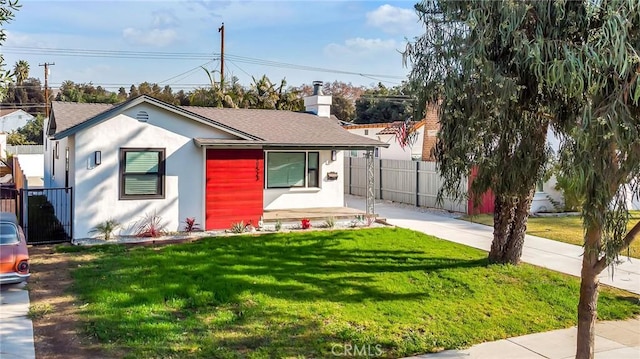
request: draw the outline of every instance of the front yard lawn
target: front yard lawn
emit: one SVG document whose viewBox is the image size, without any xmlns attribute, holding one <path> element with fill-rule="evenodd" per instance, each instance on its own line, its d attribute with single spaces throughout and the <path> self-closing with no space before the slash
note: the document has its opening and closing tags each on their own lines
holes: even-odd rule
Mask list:
<svg viewBox="0 0 640 359">
<path fill-rule="evenodd" d="M 104 347 L 126 357 L 224 358 L 326 357 L 345 353 L 345 344 L 367 348 L 368 353 L 394 357 L 470 346 L 477 343 L 575 325 L 579 286 L 578 279 L 525 264 L 516 266 L 487 265 L 485 252 L 405 229 L 373 229 L 332 231 L 311 231 L 212 238 L 192 243 L 153 248 L 143 247 L 131 249 L 116 245 L 93 247 L 58 247 L 64 251 L 80 251 L 93 257 L 73 270 L 75 292 L 82 303 L 86 330 L 100 341 Z M 623 319 L 640 313 L 638 298 L 626 292 L 602 288 L 598 311 L 599 319 Z"/>
<path fill-rule="evenodd" d="M 564 216 L 562 217 L 529 217 L 527 227 L 527 234 L 563 242 L 582 246 L 584 242 L 582 219 L 580 216 Z M 461 219 L 490 226 L 493 226 L 493 215 L 487 214 L 480 214 L 482 215 L 466 216 L 462 217 Z M 640 258 L 640 240 L 635 240 L 631 245 L 628 251 L 622 251 L 620 255 L 629 256 L 635 258 Z M 630 230 L 634 225 L 640 221 L 640 211 L 630 211 L 630 219 L 627 225 L 627 230 Z"/>
</svg>

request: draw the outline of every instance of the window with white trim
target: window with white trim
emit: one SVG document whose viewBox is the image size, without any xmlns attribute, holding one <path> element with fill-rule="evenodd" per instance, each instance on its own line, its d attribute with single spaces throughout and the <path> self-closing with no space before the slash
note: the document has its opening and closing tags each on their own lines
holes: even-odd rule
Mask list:
<svg viewBox="0 0 640 359">
<path fill-rule="evenodd" d="M 147 149 L 137 148 L 120 148 L 120 199 L 139 199 L 164 198 L 165 156 L 165 148 L 151 148 Z"/>
<path fill-rule="evenodd" d="M 320 170 L 319 157 L 319 152 L 267 152 L 266 157 L 266 188 L 282 188 L 305 187 L 314 188 L 319 187 L 319 174 Z"/>
</svg>

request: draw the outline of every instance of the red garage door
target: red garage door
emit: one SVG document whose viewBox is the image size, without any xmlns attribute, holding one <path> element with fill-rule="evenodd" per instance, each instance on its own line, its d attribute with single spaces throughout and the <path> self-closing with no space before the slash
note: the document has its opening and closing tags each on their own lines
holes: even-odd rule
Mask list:
<svg viewBox="0 0 640 359">
<path fill-rule="evenodd" d="M 229 229 L 233 223 L 242 221 L 247 225 L 250 221 L 255 227 L 263 213 L 263 189 L 264 155 L 263 150 L 253 150 L 241 149 L 239 150 L 207 150 L 206 177 L 206 229 Z"/>
</svg>

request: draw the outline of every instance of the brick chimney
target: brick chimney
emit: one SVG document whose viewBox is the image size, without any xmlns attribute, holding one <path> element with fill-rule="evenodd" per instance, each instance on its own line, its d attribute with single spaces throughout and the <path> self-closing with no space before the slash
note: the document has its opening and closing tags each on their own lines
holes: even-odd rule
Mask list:
<svg viewBox="0 0 640 359">
<path fill-rule="evenodd" d="M 330 110 L 332 102 L 332 97 L 329 95 L 324 95 L 322 89 L 323 85 L 323 81 L 313 81 L 313 94 L 304 98 L 305 111 L 313 113 L 320 117 L 330 117 L 331 113 Z"/>
<path fill-rule="evenodd" d="M 428 104 L 425 113 L 424 137 L 423 141 L 422 156 L 422 161 L 435 161 L 434 153 L 437 140 L 437 135 L 440 128 L 439 117 L 438 111 L 440 103 L 435 104 Z"/>
</svg>

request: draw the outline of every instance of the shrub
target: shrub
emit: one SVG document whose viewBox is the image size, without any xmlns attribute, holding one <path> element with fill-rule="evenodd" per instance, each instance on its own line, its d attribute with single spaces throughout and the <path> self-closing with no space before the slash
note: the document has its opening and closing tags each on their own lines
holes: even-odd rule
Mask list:
<svg viewBox="0 0 640 359">
<path fill-rule="evenodd" d="M 241 221 L 232 224 L 230 230 L 229 228 L 229 232 L 234 233 L 244 233 L 246 228 L 246 227 L 243 221 Z"/>
<path fill-rule="evenodd" d="M 157 237 L 162 236 L 165 232 L 166 223 L 163 222 L 161 216 L 157 215 L 156 210 L 152 213 L 148 213 L 140 220 L 136 224 L 135 235 L 138 237 Z"/>
<path fill-rule="evenodd" d="M 276 220 L 275 225 L 275 229 L 276 231 L 280 231 L 282 227 L 282 222 L 280 220 Z"/>
<path fill-rule="evenodd" d="M 185 223 L 184 230 L 186 233 L 190 234 L 194 231 L 196 231 L 200 230 L 199 224 L 194 222 L 196 222 L 195 217 L 187 217 L 184 222 Z"/>
<path fill-rule="evenodd" d="M 119 222 L 114 219 L 109 219 L 99 224 L 89 231 L 89 233 L 96 233 L 100 234 L 105 241 L 110 241 L 112 232 L 121 226 Z"/>
<path fill-rule="evenodd" d="M 325 226 L 328 228 L 334 228 L 335 226 L 335 218 L 333 217 L 329 217 L 325 222 Z"/>
<path fill-rule="evenodd" d="M 302 229 L 306 229 L 311 228 L 311 221 L 307 218 L 305 218 L 301 220 L 301 227 Z"/>
</svg>

